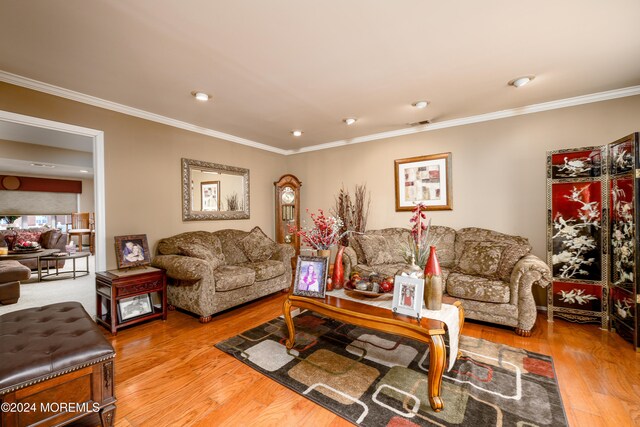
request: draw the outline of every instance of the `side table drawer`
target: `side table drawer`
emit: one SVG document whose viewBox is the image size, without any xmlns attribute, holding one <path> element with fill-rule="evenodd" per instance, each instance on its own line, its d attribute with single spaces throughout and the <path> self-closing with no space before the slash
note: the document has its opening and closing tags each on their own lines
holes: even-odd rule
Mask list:
<svg viewBox="0 0 640 427">
<path fill-rule="evenodd" d="M 161 291 L 163 289 L 161 280 L 156 279 L 152 281 L 133 285 L 129 284 L 124 287 L 117 287 L 116 292 L 116 297 L 119 297 L 134 294 L 142 293 L 146 292 Z"/>
</svg>

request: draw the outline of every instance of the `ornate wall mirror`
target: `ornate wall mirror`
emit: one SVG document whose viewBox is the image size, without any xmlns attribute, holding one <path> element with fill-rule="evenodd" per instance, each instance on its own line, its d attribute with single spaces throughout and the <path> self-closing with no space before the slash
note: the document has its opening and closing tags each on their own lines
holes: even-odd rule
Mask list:
<svg viewBox="0 0 640 427">
<path fill-rule="evenodd" d="M 183 158 L 181 161 L 182 167 L 182 221 L 215 220 L 244 219 L 250 218 L 249 175 L 248 169 Z"/>
</svg>

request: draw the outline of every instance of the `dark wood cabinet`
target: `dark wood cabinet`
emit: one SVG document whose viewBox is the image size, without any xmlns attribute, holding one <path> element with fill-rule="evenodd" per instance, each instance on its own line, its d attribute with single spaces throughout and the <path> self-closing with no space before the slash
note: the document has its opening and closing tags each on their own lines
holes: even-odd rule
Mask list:
<svg viewBox="0 0 640 427">
<path fill-rule="evenodd" d="M 166 277 L 164 270 L 151 267 L 126 271 L 122 270 L 113 270 L 96 273 L 96 321 L 108 329 L 115 335 L 118 329 L 159 317 L 166 321 L 167 315 Z M 118 304 L 123 300 L 145 295 L 149 295 L 150 307 L 151 312 L 122 320 L 118 314 Z M 157 293 L 160 304 L 155 306 L 150 297 L 152 293 Z"/>
</svg>

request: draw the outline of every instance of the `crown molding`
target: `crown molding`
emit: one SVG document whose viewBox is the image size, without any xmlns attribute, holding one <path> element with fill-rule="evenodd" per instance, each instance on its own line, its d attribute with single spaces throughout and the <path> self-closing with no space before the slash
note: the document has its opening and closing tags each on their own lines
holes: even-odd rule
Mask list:
<svg viewBox="0 0 640 427">
<path fill-rule="evenodd" d="M 305 147 L 295 150 L 289 150 L 290 154 L 297 154 L 339 147 L 372 141 L 436 130 L 501 119 L 546 111 L 570 107 L 591 103 L 605 101 L 625 97 L 640 95 L 640 85 L 591 94 L 547 102 L 473 116 L 433 123 L 425 125 L 363 136 Z"/>
<path fill-rule="evenodd" d="M 174 127 L 224 140 L 283 155 L 290 154 L 289 151 L 261 143 L 203 127 L 124 105 L 53 85 L 0 70 L 0 81 L 75 101 L 136 117 Z"/>
<path fill-rule="evenodd" d="M 286 150 L 174 119 L 63 88 L 0 70 L 0 81 L 106 109 L 213 137 L 267 151 L 283 155 L 293 155 L 384 139 L 489 121 L 592 103 L 632 96 L 640 95 L 640 85 L 558 100 L 536 104 L 472 116 L 433 123 L 426 125 L 367 135 L 345 140 L 341 140 L 295 149 Z"/>
</svg>

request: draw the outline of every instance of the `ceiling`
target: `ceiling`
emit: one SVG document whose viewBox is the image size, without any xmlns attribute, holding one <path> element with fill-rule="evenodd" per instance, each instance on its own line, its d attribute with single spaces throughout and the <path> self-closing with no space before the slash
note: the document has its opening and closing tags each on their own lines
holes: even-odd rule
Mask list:
<svg viewBox="0 0 640 427">
<path fill-rule="evenodd" d="M 0 120 L 0 174 L 11 174 L 33 176 L 50 176 L 89 179 L 93 179 L 93 139 L 89 137 L 60 131 Z M 32 164 L 48 165 L 50 167 L 39 167 Z"/>
<path fill-rule="evenodd" d="M 436 123 L 540 103 L 640 85 L 640 3 L 636 0 L 543 0 L 535 2 L 500 0 L 442 2 L 434 0 L 253 0 L 142 0 L 119 2 L 108 0 L 0 1 L 0 70 L 277 148 L 290 150 L 407 128 L 409 123 L 427 119 Z M 521 75 L 537 76 L 529 85 L 516 89 L 506 83 Z M 189 93 L 195 89 L 212 94 L 213 102 L 199 103 Z M 426 109 L 418 110 L 410 103 L 425 99 L 431 103 Z M 352 116 L 360 118 L 356 124 L 347 127 L 341 119 Z M 295 138 L 289 134 L 292 129 L 303 129 L 303 137 Z"/>
</svg>

